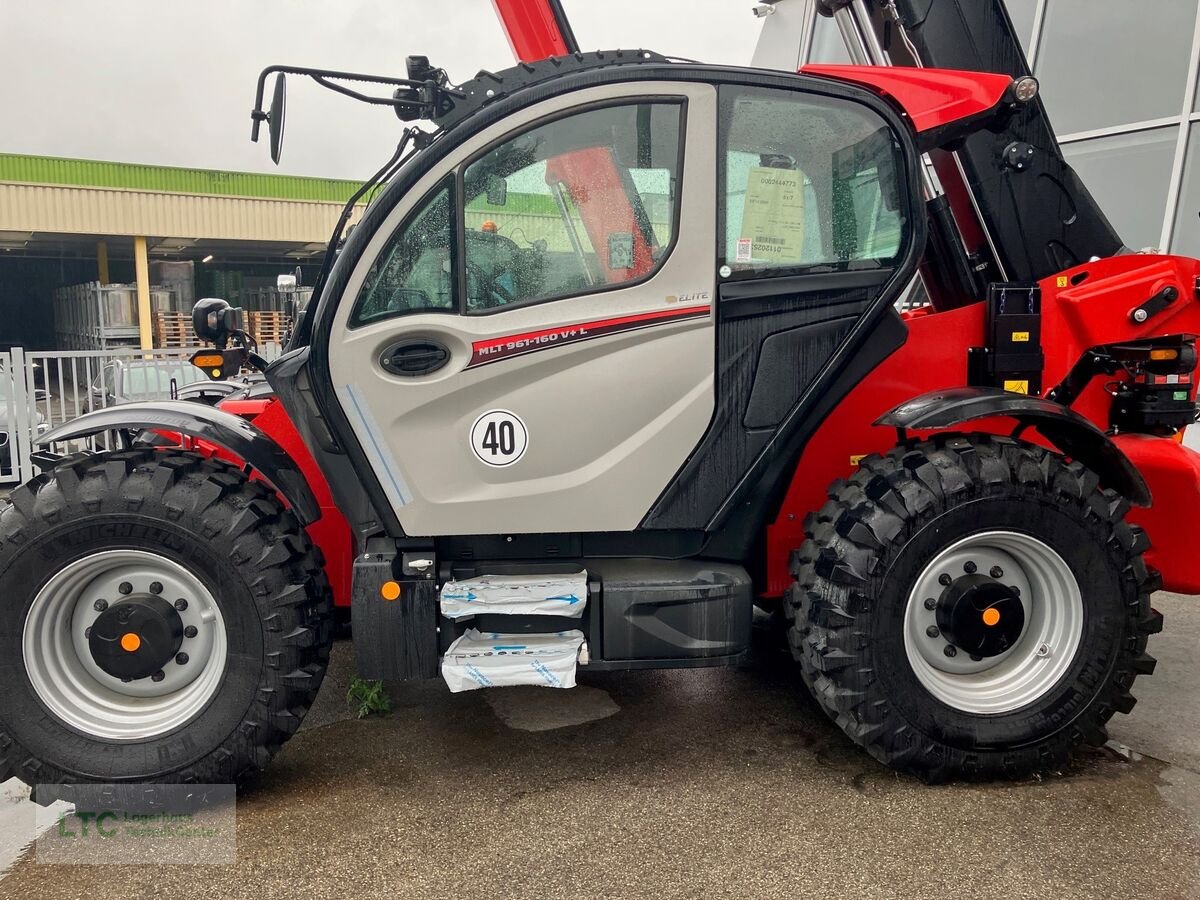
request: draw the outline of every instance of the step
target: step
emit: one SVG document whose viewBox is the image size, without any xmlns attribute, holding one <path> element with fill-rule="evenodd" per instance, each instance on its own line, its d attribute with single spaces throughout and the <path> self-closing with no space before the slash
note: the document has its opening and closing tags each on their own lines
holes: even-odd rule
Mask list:
<svg viewBox="0 0 1200 900">
<path fill-rule="evenodd" d="M 447 582 L 440 591 L 441 614 L 453 620 L 481 614 L 525 615 L 548 615 L 575 618 L 582 616 L 588 595 L 588 575 L 586 570 L 577 573 L 557 575 L 485 575 L 463 580 Z"/>
<path fill-rule="evenodd" d="M 558 688 L 575 687 L 576 670 L 586 636 L 580 631 L 510 635 L 495 633 L 482 633 L 475 629 L 469 629 L 449 646 L 442 661 L 442 675 L 452 693 L 488 687 L 531 685 Z"/>
</svg>

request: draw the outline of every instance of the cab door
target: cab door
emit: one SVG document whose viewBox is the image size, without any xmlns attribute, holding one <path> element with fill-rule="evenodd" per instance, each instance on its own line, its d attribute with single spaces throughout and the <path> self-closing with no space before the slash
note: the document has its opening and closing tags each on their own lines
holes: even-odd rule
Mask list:
<svg viewBox="0 0 1200 900">
<path fill-rule="evenodd" d="M 634 530 L 703 438 L 714 412 L 714 249 L 716 245 L 716 91 L 711 85 L 644 82 L 587 89 L 522 109 L 450 152 L 410 190 L 373 237 L 347 284 L 330 332 L 329 369 L 338 402 L 406 534 L 430 535 Z"/>
</svg>

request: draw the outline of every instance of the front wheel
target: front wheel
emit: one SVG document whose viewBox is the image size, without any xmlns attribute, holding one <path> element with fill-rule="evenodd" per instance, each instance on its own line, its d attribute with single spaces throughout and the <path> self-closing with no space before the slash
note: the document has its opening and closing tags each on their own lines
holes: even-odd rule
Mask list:
<svg viewBox="0 0 1200 900">
<path fill-rule="evenodd" d="M 1094 473 L 1038 447 L 1005 438 L 953 435 L 865 459 L 859 472 L 830 490 L 830 501 L 806 523 L 808 541 L 792 560 L 796 580 L 785 605 L 793 624 L 788 634 L 805 681 L 828 714 L 855 740 L 883 763 L 931 781 L 1015 777 L 1059 768 L 1076 745 L 1104 743 L 1104 725 L 1114 712 L 1130 712 L 1135 701 L 1129 690 L 1136 676 L 1153 672 L 1154 660 L 1145 653 L 1147 636 L 1161 628 L 1161 618 L 1148 606 L 1153 581 L 1142 560 L 1146 537 L 1123 520 L 1127 502 L 1100 487 Z"/>
<path fill-rule="evenodd" d="M 292 513 L 265 487 L 226 463 L 175 450 L 137 449 L 75 458 L 15 491 L 0 520 L 0 780 L 15 775 L 31 785 L 138 782 L 239 783 L 260 770 L 298 726 L 321 682 L 329 655 L 331 604 L 319 557 Z M 39 802 L 70 795 L 69 789 L 39 790 Z"/>
</svg>

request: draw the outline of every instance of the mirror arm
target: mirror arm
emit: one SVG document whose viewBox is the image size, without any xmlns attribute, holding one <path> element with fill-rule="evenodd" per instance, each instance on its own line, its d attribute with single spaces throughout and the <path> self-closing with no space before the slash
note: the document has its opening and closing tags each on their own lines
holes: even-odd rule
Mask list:
<svg viewBox="0 0 1200 900">
<path fill-rule="evenodd" d="M 466 93 L 430 80 L 424 81 L 348 72 L 277 65 L 266 67 L 259 75 L 256 88 L 255 105 L 251 113 L 252 123 L 251 141 L 258 142 L 261 123 L 268 120 L 269 114 L 263 109 L 266 81 L 270 75 L 278 73 L 309 77 L 321 86 L 357 100 L 371 104 L 388 106 L 398 110 L 422 110 L 436 105 L 436 99 L 439 94 L 449 97 L 464 98 Z M 417 90 L 422 99 L 414 100 L 391 97 L 375 97 L 346 86 L 333 83 L 330 79 L 413 89 Z"/>
</svg>

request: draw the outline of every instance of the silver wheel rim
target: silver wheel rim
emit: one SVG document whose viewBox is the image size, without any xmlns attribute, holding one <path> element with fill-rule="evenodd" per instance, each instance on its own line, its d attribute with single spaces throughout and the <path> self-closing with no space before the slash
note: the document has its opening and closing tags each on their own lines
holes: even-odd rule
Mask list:
<svg viewBox="0 0 1200 900">
<path fill-rule="evenodd" d="M 125 549 L 99 552 L 77 560 L 54 574 L 39 590 L 27 614 L 23 632 L 23 653 L 26 672 L 38 697 L 59 720 L 90 736 L 116 741 L 138 741 L 165 734 L 189 722 L 205 708 L 220 686 L 228 654 L 225 623 L 214 598 L 198 577 L 174 561 L 149 551 Z M 159 582 L 164 600 L 186 600 L 186 608 L 178 612 L 185 625 L 196 628 L 195 637 L 185 637 L 181 647 L 189 657 L 184 665 L 171 660 L 163 668 L 161 681 L 144 678 L 126 682 L 101 670 L 88 649 L 87 630 L 101 614 L 94 603 L 102 599 L 113 607 L 122 602 L 121 584 L 128 583 L 135 593 L 149 592 L 153 582 Z"/>
<path fill-rule="evenodd" d="M 904 643 L 908 661 L 921 684 L 938 700 L 963 712 L 987 715 L 1003 714 L 1027 706 L 1049 693 L 1064 677 L 1076 655 L 1082 639 L 1084 614 L 1080 585 L 1067 563 L 1047 544 L 1029 535 L 1004 531 L 989 531 L 965 537 L 939 553 L 919 575 L 908 597 L 904 626 Z M 998 566 L 1004 584 L 1017 587 L 1025 618 L 1023 630 L 1010 648 L 999 656 L 974 660 L 964 652 L 946 656 L 947 639 L 930 635 L 930 626 L 936 626 L 936 610 L 926 609 L 927 598 L 939 598 L 945 588 L 938 579 L 947 573 L 953 578 L 963 575 L 969 562 L 982 574 Z"/>
</svg>

